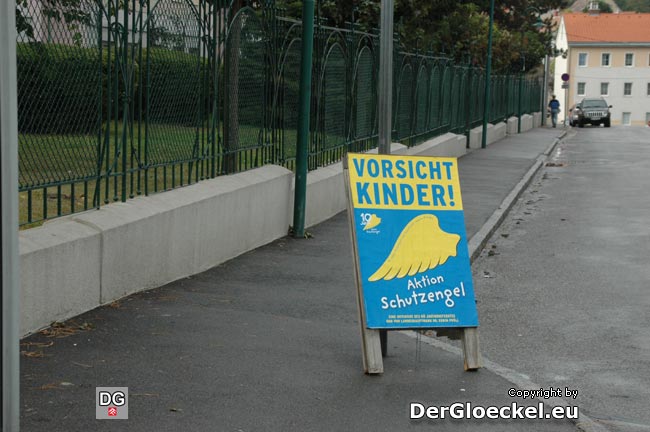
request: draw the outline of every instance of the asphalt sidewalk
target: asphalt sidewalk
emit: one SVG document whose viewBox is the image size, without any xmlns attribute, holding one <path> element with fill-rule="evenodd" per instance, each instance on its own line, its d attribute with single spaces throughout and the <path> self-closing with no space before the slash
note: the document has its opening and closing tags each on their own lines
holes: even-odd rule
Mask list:
<svg viewBox="0 0 650 432">
<path fill-rule="evenodd" d="M 44 356 L 21 357 L 21 419 L 23 431 L 261 431 L 392 431 L 434 429 L 438 431 L 573 431 L 578 429 L 569 420 L 409 420 L 409 402 L 416 401 L 437 406 L 469 401 L 475 406 L 505 406 L 514 403 L 537 406 L 538 400 L 512 399 L 507 392 L 514 385 L 488 369 L 464 373 L 461 357 L 397 332 L 389 332 L 389 347 L 382 377 L 363 375 L 350 242 L 346 214 L 341 214 L 309 230 L 314 237 L 308 240 L 283 238 L 198 275 L 131 297 L 75 318 L 74 325 L 91 329 L 60 328 L 52 330 L 62 338 L 36 334 L 24 340 L 23 350 L 42 352 Z M 540 128 L 506 139 L 459 159 L 459 163 L 468 238 L 487 235 L 483 228 L 503 202 L 563 130 Z M 95 388 L 99 386 L 129 388 L 129 419 L 120 421 L 95 420 Z"/>
</svg>

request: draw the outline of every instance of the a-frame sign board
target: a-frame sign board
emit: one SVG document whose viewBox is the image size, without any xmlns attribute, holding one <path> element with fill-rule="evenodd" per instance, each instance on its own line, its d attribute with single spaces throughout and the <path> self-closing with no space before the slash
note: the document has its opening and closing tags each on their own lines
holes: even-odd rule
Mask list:
<svg viewBox="0 0 650 432">
<path fill-rule="evenodd" d="M 482 366 L 478 344 L 478 320 L 467 243 L 462 202 L 456 158 L 361 154 L 348 153 L 343 163 L 356 278 L 358 308 L 361 331 L 364 371 L 369 374 L 383 373 L 383 367 L 380 330 L 437 329 L 438 333 L 450 336 L 461 335 L 465 370 L 475 370 Z"/>
</svg>

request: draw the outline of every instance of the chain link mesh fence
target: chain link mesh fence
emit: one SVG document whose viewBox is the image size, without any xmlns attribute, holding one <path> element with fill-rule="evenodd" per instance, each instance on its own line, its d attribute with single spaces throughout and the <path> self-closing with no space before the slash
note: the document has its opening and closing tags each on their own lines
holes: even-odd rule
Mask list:
<svg viewBox="0 0 650 432">
<path fill-rule="evenodd" d="M 301 23 L 278 15 L 274 2 L 162 0 L 78 0 L 63 2 L 17 0 L 17 46 L 20 192 L 20 223 L 26 227 L 43 220 L 186 185 L 204 179 L 258 167 L 268 163 L 294 168 L 297 142 Z M 343 29 L 317 24 L 315 30 L 312 89 L 309 165 L 310 170 L 339 161 L 346 151 L 364 151 L 377 146 L 378 34 L 359 31 L 353 26 Z M 393 102 L 393 139 L 411 145 L 447 132 L 464 133 L 483 122 L 484 71 L 429 53 L 409 53 L 396 43 Z M 491 80 L 490 122 L 502 121 L 511 115 L 540 111 L 541 82 L 520 77 L 496 76 Z"/>
</svg>

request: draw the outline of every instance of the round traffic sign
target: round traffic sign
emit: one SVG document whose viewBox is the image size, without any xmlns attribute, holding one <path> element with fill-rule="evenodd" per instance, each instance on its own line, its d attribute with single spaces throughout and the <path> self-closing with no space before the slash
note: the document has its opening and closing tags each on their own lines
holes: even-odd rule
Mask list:
<svg viewBox="0 0 650 432">
<path fill-rule="evenodd" d="M 570 77 L 571 76 L 567 73 L 563 73 L 561 76 L 562 81 L 569 81 Z"/>
</svg>

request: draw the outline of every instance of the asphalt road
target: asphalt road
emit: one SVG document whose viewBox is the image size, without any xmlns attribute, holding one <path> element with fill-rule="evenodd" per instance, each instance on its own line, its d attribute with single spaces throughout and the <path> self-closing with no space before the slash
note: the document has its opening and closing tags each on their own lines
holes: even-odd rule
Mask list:
<svg viewBox="0 0 650 432">
<path fill-rule="evenodd" d="M 485 357 L 529 376 L 531 380 L 543 386 L 566 387 L 580 391 L 576 400 L 582 411 L 612 431 L 650 431 L 650 250 L 650 128 L 613 127 L 609 128 L 587 128 L 572 132 L 566 141 L 560 144 L 547 164 L 533 181 L 473 267 L 481 322 L 481 346 Z"/>
</svg>

